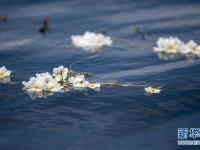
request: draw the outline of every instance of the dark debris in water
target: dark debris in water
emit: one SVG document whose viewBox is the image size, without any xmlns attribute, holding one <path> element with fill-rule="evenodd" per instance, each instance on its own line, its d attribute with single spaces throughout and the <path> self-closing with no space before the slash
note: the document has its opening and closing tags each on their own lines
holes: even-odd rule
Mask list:
<svg viewBox="0 0 200 150">
<path fill-rule="evenodd" d="M 4 22 L 4 23 L 8 21 L 8 17 L 6 16 L 0 16 L 0 22 Z"/>
<path fill-rule="evenodd" d="M 102 35 L 107 35 L 107 31 L 106 30 L 102 30 L 100 33 L 104 34 Z"/>
<path fill-rule="evenodd" d="M 136 27 L 134 29 L 134 33 L 138 35 L 139 35 L 142 40 L 146 40 L 152 33 L 150 32 L 146 32 L 142 30 L 140 29 L 142 28 Z"/>
<path fill-rule="evenodd" d="M 48 31 L 49 27 L 49 21 L 47 16 L 43 21 L 42 26 L 38 29 L 38 33 L 39 32 L 42 34 L 44 34 Z"/>
</svg>

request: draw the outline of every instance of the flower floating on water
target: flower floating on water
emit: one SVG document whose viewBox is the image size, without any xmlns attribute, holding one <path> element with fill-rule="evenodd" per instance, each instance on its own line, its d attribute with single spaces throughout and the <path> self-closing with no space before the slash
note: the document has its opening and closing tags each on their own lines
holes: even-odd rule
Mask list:
<svg viewBox="0 0 200 150">
<path fill-rule="evenodd" d="M 81 74 L 72 72 L 69 72 L 68 68 L 64 68 L 64 66 L 59 66 L 58 68 L 54 68 L 53 71 L 53 75 L 49 74 L 48 72 L 44 73 L 36 74 L 36 76 L 35 77 L 31 77 L 29 81 L 23 81 L 22 84 L 24 85 L 23 90 L 24 90 L 32 97 L 46 97 L 53 94 L 55 92 L 59 92 L 68 91 L 66 90 L 71 88 L 78 89 L 82 89 L 89 88 L 93 89 L 100 88 L 100 84 L 98 83 L 91 83 L 85 79 L 85 76 Z"/>
<path fill-rule="evenodd" d="M 96 50 L 101 48 L 105 46 L 111 46 L 112 44 L 112 39 L 110 37 L 103 35 L 105 34 L 90 32 L 91 31 L 87 31 L 83 34 L 85 35 L 77 35 L 71 36 L 72 43 L 77 47 L 80 47 L 87 50 Z"/>
<path fill-rule="evenodd" d="M 63 89 L 63 88 L 47 71 L 46 73 L 36 74 L 36 77 L 31 77 L 29 81 L 28 82 L 24 81 L 22 83 L 24 86 L 24 88 L 22 88 L 28 92 L 58 92 Z"/>
<path fill-rule="evenodd" d="M 100 86 L 100 83 L 90 83 L 88 80 L 87 82 L 84 75 L 75 75 L 77 76 L 73 76 L 68 79 L 68 82 L 75 88 L 88 88 L 93 89 L 100 88 L 101 84 Z"/>
<path fill-rule="evenodd" d="M 89 83 L 90 82 L 86 81 L 84 75 L 75 75 L 77 76 L 73 76 L 68 79 L 68 81 L 73 87 L 78 88 L 84 88 L 88 87 Z"/>
<path fill-rule="evenodd" d="M 154 47 L 154 52 L 162 53 L 171 54 L 176 54 L 180 52 L 184 44 L 179 38 L 175 37 L 163 38 L 162 37 L 158 39 L 157 43 L 157 47 Z"/>
<path fill-rule="evenodd" d="M 160 89 L 154 88 L 150 86 L 149 87 L 145 87 L 145 91 L 149 94 L 161 93 L 160 92 L 162 91 Z"/>
<path fill-rule="evenodd" d="M 11 71 L 5 68 L 7 67 L 4 66 L 0 68 L 0 83 L 6 83 L 10 82 L 10 77 Z"/>
<path fill-rule="evenodd" d="M 200 45 L 199 45 L 192 40 L 191 40 L 187 43 L 185 43 L 178 38 L 177 37 L 173 37 L 165 38 L 162 37 L 158 39 L 157 43 L 157 47 L 155 47 L 153 48 L 154 52 L 158 53 L 159 58 L 166 60 L 169 60 L 183 56 L 186 56 L 187 58 L 200 57 Z"/>
<path fill-rule="evenodd" d="M 59 66 L 58 68 L 54 68 L 53 71 L 53 75 L 56 81 L 65 81 L 67 79 L 68 73 L 68 68 L 64 68 L 64 66 Z"/>
<path fill-rule="evenodd" d="M 191 55 L 198 56 L 199 58 L 200 54 L 200 45 L 199 45 L 192 40 L 190 40 L 186 45 L 185 43 L 184 49 L 180 52 L 187 55 Z"/>
<path fill-rule="evenodd" d="M 4 66 L 0 68 L 0 79 L 4 79 L 2 78 L 10 76 L 11 72 L 10 70 L 6 69 L 6 67 Z"/>
</svg>

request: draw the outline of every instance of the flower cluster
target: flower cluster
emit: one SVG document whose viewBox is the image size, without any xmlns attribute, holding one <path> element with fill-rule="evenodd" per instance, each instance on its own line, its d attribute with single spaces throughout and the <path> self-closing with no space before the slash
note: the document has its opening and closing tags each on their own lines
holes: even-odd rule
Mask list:
<svg viewBox="0 0 200 150">
<path fill-rule="evenodd" d="M 86 50 L 94 51 L 101 48 L 105 46 L 109 46 L 112 45 L 112 42 L 111 38 L 100 33 L 96 33 L 88 31 L 87 31 L 83 34 L 85 35 L 77 35 L 71 36 L 72 43 L 77 47 L 80 47 Z"/>
<path fill-rule="evenodd" d="M 199 45 L 195 42 L 192 40 L 189 41 L 189 42 L 185 44 L 184 48 L 181 52 L 184 54 L 188 55 L 192 55 L 200 57 L 200 45 Z"/>
<path fill-rule="evenodd" d="M 158 39 L 157 43 L 157 47 L 154 47 L 154 51 L 160 53 L 175 54 L 179 53 L 181 51 L 183 44 L 183 42 L 181 40 L 176 37 L 162 38 L 162 37 Z"/>
<path fill-rule="evenodd" d="M 57 82 L 55 78 L 47 72 L 46 73 L 36 74 L 36 77 L 31 77 L 29 81 L 28 82 L 24 81 L 22 83 L 24 86 L 24 88 L 22 89 L 26 90 L 26 91 L 31 93 L 32 92 L 41 92 L 45 91 L 52 92 L 57 92 L 63 89 L 63 87 Z"/>
<path fill-rule="evenodd" d="M 57 92 L 62 92 L 66 90 L 66 89 L 73 88 L 83 89 L 84 88 L 92 88 L 90 89 L 100 88 L 101 85 L 98 83 L 91 83 L 85 79 L 85 76 L 81 74 L 77 74 L 69 71 L 68 68 L 64 68 L 64 66 L 59 66 L 58 68 L 54 68 L 53 70 L 53 74 L 47 73 L 49 72 L 37 74 L 36 75 L 35 77 L 31 77 L 29 81 L 23 81 L 22 84 L 24 85 L 23 90 L 25 90 L 29 95 L 33 97 L 33 95 L 37 97 L 45 97 L 49 95 L 52 95 L 52 93 Z"/>
<path fill-rule="evenodd" d="M 84 75 L 79 74 L 75 76 L 71 76 L 68 80 L 69 83 L 75 88 L 89 88 L 93 89 L 100 88 L 101 84 L 100 86 L 100 83 L 90 83 L 89 81 L 85 80 L 85 79 Z"/>
<path fill-rule="evenodd" d="M 172 37 L 166 38 L 160 37 L 157 42 L 157 46 L 153 48 L 154 52 L 158 53 L 159 57 L 165 59 L 171 59 L 177 57 L 175 56 L 179 56 L 183 55 L 187 57 L 193 56 L 198 57 L 200 57 L 200 45 L 199 45 L 192 40 L 187 43 L 184 43 L 183 41 L 176 37 Z"/>
<path fill-rule="evenodd" d="M 0 68 L 0 83 L 6 83 L 10 82 L 10 77 L 11 71 L 5 68 L 7 67 L 4 66 Z"/>
</svg>

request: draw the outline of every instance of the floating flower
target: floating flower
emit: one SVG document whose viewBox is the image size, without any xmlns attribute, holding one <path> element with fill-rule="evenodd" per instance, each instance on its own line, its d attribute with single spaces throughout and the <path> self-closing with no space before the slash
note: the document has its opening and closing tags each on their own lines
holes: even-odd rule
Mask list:
<svg viewBox="0 0 200 150">
<path fill-rule="evenodd" d="M 39 92 L 46 91 L 46 84 L 44 80 L 39 79 L 35 77 L 31 77 L 29 81 L 28 82 L 24 81 L 22 81 L 22 83 L 24 86 L 24 88 L 23 89 L 29 92 Z"/>
<path fill-rule="evenodd" d="M 157 43 L 157 47 L 154 47 L 154 52 L 158 53 L 158 57 L 165 60 L 169 60 L 182 57 L 183 55 L 184 57 L 192 59 L 190 58 L 200 57 L 200 45 L 199 45 L 192 40 L 191 40 L 187 43 L 185 43 L 176 37 L 162 38 L 162 37 L 158 39 Z"/>
<path fill-rule="evenodd" d="M 11 81 L 10 78 L 11 71 L 5 68 L 7 67 L 4 66 L 0 68 L 0 83 L 7 83 Z"/>
<path fill-rule="evenodd" d="M 55 80 L 59 82 L 60 81 L 65 81 L 67 79 L 68 73 L 68 68 L 64 68 L 64 66 L 59 66 L 58 68 L 54 68 L 53 71 L 53 75 L 55 79 Z"/>
<path fill-rule="evenodd" d="M 149 87 L 145 87 L 145 91 L 150 94 L 160 93 L 162 91 L 160 89 L 154 88 L 150 86 Z"/>
<path fill-rule="evenodd" d="M 0 68 L 0 79 L 2 79 L 6 77 L 9 77 L 11 73 L 11 71 L 5 68 L 7 67 L 4 66 Z"/>
<path fill-rule="evenodd" d="M 77 35 L 71 36 L 72 43 L 77 47 L 79 47 L 83 48 L 87 50 L 95 50 L 101 48 L 105 46 L 108 46 L 112 45 L 112 41 L 111 38 L 100 33 L 95 33 L 88 31 L 87 31 L 83 34 L 85 35 Z"/>
<path fill-rule="evenodd" d="M 53 75 L 49 74 L 48 72 L 44 73 L 36 74 L 36 76 L 35 77 L 31 77 L 29 81 L 23 81 L 22 84 L 24 85 L 23 90 L 24 90 L 32 97 L 39 97 L 44 98 L 50 95 L 52 95 L 51 93 L 57 92 L 61 92 L 68 91 L 70 88 L 71 87 L 79 89 L 89 88 L 93 89 L 101 87 L 99 83 L 91 83 L 85 79 L 85 76 L 81 74 L 68 71 L 68 68 L 64 68 L 64 66 L 59 66 L 58 68 L 54 68 L 53 71 Z"/>
<path fill-rule="evenodd" d="M 93 89 L 100 88 L 101 84 L 100 86 L 100 83 L 91 83 L 88 81 L 86 81 L 84 75 L 78 75 L 74 77 L 75 76 L 73 76 L 68 79 L 68 82 L 75 88 L 89 88 Z"/>
<path fill-rule="evenodd" d="M 60 85 L 57 81 L 53 80 L 52 80 L 47 84 L 47 88 L 48 90 L 46 91 L 54 92 L 58 92 L 62 90 L 63 88 L 64 87 Z"/>
<path fill-rule="evenodd" d="M 28 82 L 24 81 L 22 83 L 24 86 L 24 88 L 22 88 L 28 92 L 57 92 L 61 90 L 62 90 L 63 87 L 47 72 L 46 73 L 36 74 L 36 77 L 31 77 L 29 81 Z"/>
<path fill-rule="evenodd" d="M 199 45 L 192 40 L 190 40 L 186 45 L 185 43 L 184 49 L 182 49 L 181 53 L 187 55 L 191 55 L 200 56 L 200 45 Z"/>
<path fill-rule="evenodd" d="M 84 88 L 88 87 L 89 82 L 85 80 L 85 79 L 84 75 L 75 75 L 77 76 L 73 76 L 68 79 L 68 81 L 73 87 L 78 88 Z"/>
<path fill-rule="evenodd" d="M 184 44 L 180 39 L 176 37 L 173 37 L 165 38 L 162 37 L 158 39 L 157 43 L 157 47 L 154 47 L 154 52 L 161 53 L 171 54 L 175 54 L 180 53 L 180 52 L 182 49 L 184 45 Z"/>
</svg>

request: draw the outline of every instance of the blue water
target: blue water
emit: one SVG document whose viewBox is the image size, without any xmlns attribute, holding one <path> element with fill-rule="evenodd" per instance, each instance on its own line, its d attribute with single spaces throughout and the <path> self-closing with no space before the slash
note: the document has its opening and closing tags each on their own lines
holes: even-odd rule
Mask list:
<svg viewBox="0 0 200 150">
<path fill-rule="evenodd" d="M 157 150 L 196 149 L 200 147 L 184 146 L 177 146 L 177 128 L 186 127 L 200 127 L 200 59 L 190 62 L 183 58 L 167 61 L 161 60 L 151 50 L 159 36 L 177 36 L 185 41 L 192 39 L 200 44 L 200 1 L 156 0 L 152 1 L 114 0 L 107 1 L 89 0 L 45 0 L 41 1 L 37 0 L 28 1 L 24 0 L 0 0 L 0 15 L 8 15 L 8 22 L 4 23 L 0 22 L 0 66 L 4 66 L 13 71 L 11 78 L 13 83 L 7 84 L 0 84 L 0 150 L 131 150 L 135 149 L 146 150 Z M 60 65 L 68 66 L 73 63 L 72 69 L 78 71 L 86 71 L 94 74 L 87 80 L 97 81 L 102 83 L 111 82 L 120 82 L 139 85 L 134 87 L 102 87 L 100 91 L 73 91 L 62 93 L 57 93 L 45 99 L 38 98 L 33 100 L 22 91 L 21 81 L 26 80 L 38 73 L 49 71 Z M 78 48 L 74 48 L 70 40 L 70 35 L 82 34 L 87 30 L 97 32 L 106 31 L 109 36 L 113 37 L 114 43 L 112 47 L 108 47 L 97 53 L 92 53 Z M 163 91 L 159 95 L 145 96 L 143 84 L 161 87 Z M 49 19 L 50 31 L 44 36 L 38 33 L 37 29 L 47 15 Z M 134 33 L 134 27 L 139 27 L 143 31 L 152 33 L 145 41 L 140 36 Z"/>
</svg>

